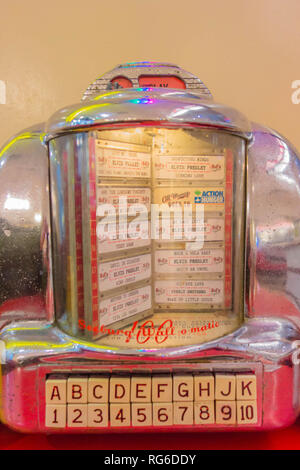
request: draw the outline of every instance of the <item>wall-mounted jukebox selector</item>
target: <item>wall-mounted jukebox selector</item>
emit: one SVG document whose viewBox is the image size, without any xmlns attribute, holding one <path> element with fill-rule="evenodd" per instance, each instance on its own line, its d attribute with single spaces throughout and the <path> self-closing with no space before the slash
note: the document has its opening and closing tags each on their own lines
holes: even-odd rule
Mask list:
<svg viewBox="0 0 300 470">
<path fill-rule="evenodd" d="M 120 65 L 97 79 L 86 90 L 82 102 L 59 110 L 47 122 L 24 131 L 14 137 L 0 149 L 0 274 L 1 418 L 9 427 L 26 432 L 118 432 L 190 430 L 195 431 L 236 429 L 247 430 L 273 429 L 293 423 L 300 413 L 299 377 L 300 297 L 300 197 L 299 156 L 286 140 L 276 132 L 250 122 L 239 111 L 214 102 L 202 80 L 170 63 L 137 62 Z"/>
<path fill-rule="evenodd" d="M 254 425 L 258 424 L 257 399 L 257 383 L 255 374 L 248 372 L 233 374 L 230 370 L 217 373 L 204 372 L 194 375 L 185 373 L 171 374 L 141 375 L 109 375 L 105 374 L 79 375 L 56 375 L 47 377 L 45 390 L 46 398 L 45 425 L 50 428 L 123 427 L 178 426 L 200 426 L 217 425 L 221 426 Z"/>
</svg>

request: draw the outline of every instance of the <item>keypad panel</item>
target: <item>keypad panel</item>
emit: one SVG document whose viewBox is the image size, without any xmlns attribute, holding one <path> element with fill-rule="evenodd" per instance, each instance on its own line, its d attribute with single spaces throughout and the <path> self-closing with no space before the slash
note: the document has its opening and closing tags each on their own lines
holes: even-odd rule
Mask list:
<svg viewBox="0 0 300 470">
<path fill-rule="evenodd" d="M 254 425 L 258 423 L 257 388 L 257 379 L 255 373 L 251 372 L 236 373 L 218 372 L 214 373 L 208 372 L 196 373 L 137 375 L 108 374 L 64 375 L 50 375 L 46 378 L 45 395 L 46 408 L 45 419 L 45 427 L 50 428 L 105 428 L 183 426 L 233 426 Z"/>
</svg>

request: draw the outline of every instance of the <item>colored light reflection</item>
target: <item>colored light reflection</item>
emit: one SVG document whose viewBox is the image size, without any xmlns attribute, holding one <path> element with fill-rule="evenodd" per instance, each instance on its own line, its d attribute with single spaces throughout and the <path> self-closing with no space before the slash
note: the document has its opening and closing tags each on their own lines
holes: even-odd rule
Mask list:
<svg viewBox="0 0 300 470">
<path fill-rule="evenodd" d="M 101 99 L 105 97 L 116 95 L 120 95 L 122 92 L 122 90 L 120 89 L 116 91 L 110 91 L 106 93 L 103 93 L 92 98 L 93 101 L 96 101 Z"/>
<path fill-rule="evenodd" d="M 153 66 L 163 65 L 156 62 L 144 61 L 140 62 L 127 63 L 123 65 L 122 64 L 122 68 L 135 67 L 152 66 L 155 67 Z"/>
<path fill-rule="evenodd" d="M 152 104 L 157 100 L 153 100 L 155 99 L 144 97 L 146 98 L 144 98 L 129 100 L 130 103 L 139 104 Z"/>
<path fill-rule="evenodd" d="M 26 132 L 28 133 L 23 133 L 19 135 L 10 141 L 0 152 L 0 159 L 4 154 L 5 152 L 17 142 L 21 140 L 34 138 L 33 137 L 36 135 L 34 133 Z"/>
<path fill-rule="evenodd" d="M 107 106 L 111 103 L 102 103 L 100 104 L 96 104 L 83 107 L 81 109 L 69 114 L 66 118 L 65 122 L 72 122 L 77 116 L 93 109 L 102 107 Z"/>
</svg>

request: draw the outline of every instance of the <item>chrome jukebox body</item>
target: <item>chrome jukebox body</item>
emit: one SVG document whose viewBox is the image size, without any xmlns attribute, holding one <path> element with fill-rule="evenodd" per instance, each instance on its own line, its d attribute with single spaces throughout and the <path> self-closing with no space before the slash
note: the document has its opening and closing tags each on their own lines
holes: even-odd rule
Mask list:
<svg viewBox="0 0 300 470">
<path fill-rule="evenodd" d="M 80 104 L 60 110 L 48 122 L 25 131 L 9 141 L 0 152 L 0 298 L 1 418 L 9 427 L 26 432 L 87 432 L 139 431 L 269 429 L 290 425 L 299 414 L 299 382 L 298 347 L 300 343 L 300 199 L 299 156 L 289 143 L 274 131 L 250 123 L 237 111 L 215 103 L 209 91 L 199 79 L 173 65 L 144 62 L 120 66 L 96 80 L 87 90 Z"/>
</svg>

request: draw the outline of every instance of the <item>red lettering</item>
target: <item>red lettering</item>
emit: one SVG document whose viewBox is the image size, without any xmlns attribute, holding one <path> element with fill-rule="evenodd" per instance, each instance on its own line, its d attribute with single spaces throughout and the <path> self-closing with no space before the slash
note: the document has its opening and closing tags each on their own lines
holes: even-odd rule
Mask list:
<svg viewBox="0 0 300 470">
<path fill-rule="evenodd" d="M 122 422 L 126 420 L 126 418 L 124 416 L 124 412 L 122 408 L 121 408 L 118 413 L 115 419 L 118 420 L 120 420 Z"/>
<path fill-rule="evenodd" d="M 97 395 L 96 392 L 96 390 L 97 388 L 102 389 L 103 387 L 102 385 L 98 384 L 94 386 L 93 389 L 93 397 L 97 399 L 102 399 L 102 394 Z M 101 394 L 101 391 L 100 392 Z"/>
<path fill-rule="evenodd" d="M 72 386 L 72 399 L 81 399 L 82 397 L 82 393 L 81 386 L 77 384 L 78 385 L 74 384 Z"/>
<path fill-rule="evenodd" d="M 156 335 L 155 340 L 158 344 L 162 344 L 168 338 L 170 334 L 168 330 L 168 326 L 165 332 L 161 331 L 166 324 L 169 323 L 170 323 L 169 328 L 173 328 L 173 324 L 172 320 L 165 320 L 158 328 Z M 161 336 L 163 337 L 160 341 L 159 338 Z"/>
<path fill-rule="evenodd" d="M 73 420 L 72 422 L 75 423 L 81 424 L 84 422 L 81 420 L 80 419 L 82 415 L 82 411 L 79 409 L 75 409 L 74 412 L 74 414 L 77 413 L 77 415 Z"/>
<path fill-rule="evenodd" d="M 54 424 L 58 424 L 57 417 L 57 409 L 55 409 L 54 412 L 54 418 L 52 422 Z"/>
<path fill-rule="evenodd" d="M 168 417 L 167 412 L 166 414 L 167 409 L 165 408 L 162 408 L 158 409 L 158 419 L 160 422 L 164 422 L 168 421 L 169 418 Z"/>
<path fill-rule="evenodd" d="M 139 394 L 144 392 L 144 390 L 140 389 L 140 387 L 144 387 L 147 385 L 145 384 L 136 384 L 136 398 L 146 398 L 146 396 L 145 395 L 141 395 Z"/>
<path fill-rule="evenodd" d="M 250 388 L 250 387 L 252 383 L 252 381 L 250 381 L 246 384 L 245 385 L 244 381 L 242 381 L 242 395 L 246 394 L 244 393 L 246 389 L 247 389 L 249 396 L 253 396 L 252 395 Z"/>
<path fill-rule="evenodd" d="M 147 320 L 139 329 L 138 333 L 137 334 L 137 341 L 139 344 L 143 344 L 147 342 L 154 333 L 155 335 L 155 330 L 153 321 L 149 320 Z M 145 338 L 143 341 L 140 337 L 142 334 Z M 147 325 L 151 326 L 150 327 L 148 330 Z M 144 330 L 146 327 L 147 335 L 146 332 Z"/>
<path fill-rule="evenodd" d="M 162 393 L 166 391 L 160 387 L 167 387 L 167 384 L 158 384 L 157 393 L 158 398 L 160 398 L 160 394 L 162 391 Z"/>
<path fill-rule="evenodd" d="M 59 399 L 57 400 L 61 400 L 61 399 L 58 386 L 54 386 L 52 390 L 51 399 L 52 401 L 55 398 Z"/>
<path fill-rule="evenodd" d="M 125 389 L 124 385 L 120 384 L 116 384 L 115 387 L 115 393 L 114 395 L 116 399 L 120 399 L 124 397 L 125 393 Z M 121 390 L 120 395 L 118 395 L 118 388 L 122 389 Z"/>
<path fill-rule="evenodd" d="M 182 386 L 187 386 L 187 384 L 185 383 L 180 383 L 178 386 L 178 395 L 182 397 L 187 397 L 189 396 L 189 392 L 188 389 L 186 389 L 182 390 Z"/>
<path fill-rule="evenodd" d="M 221 412 L 224 416 L 221 418 L 225 421 L 227 421 L 231 419 L 232 415 L 232 410 L 230 406 L 224 406 L 221 408 Z"/>
<path fill-rule="evenodd" d="M 210 396 L 210 383 L 207 383 L 207 387 L 204 387 L 202 383 L 200 381 L 199 384 L 199 396 L 202 397 L 202 392 L 207 392 L 207 396 Z"/>
<path fill-rule="evenodd" d="M 222 391 L 221 392 L 220 391 L 221 395 L 226 396 L 230 395 L 231 391 L 231 388 L 232 384 L 233 383 L 229 382 L 228 392 L 226 393 Z"/>
</svg>

